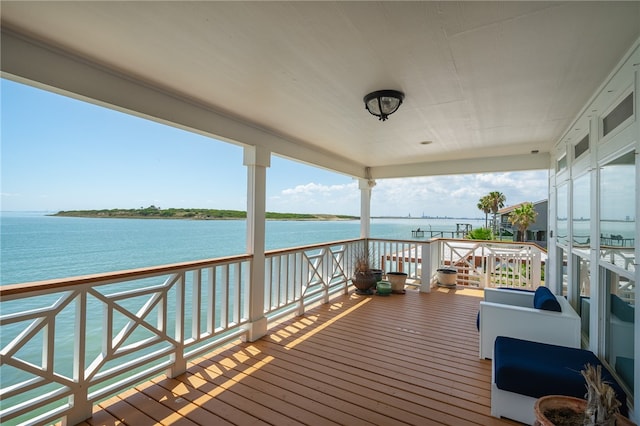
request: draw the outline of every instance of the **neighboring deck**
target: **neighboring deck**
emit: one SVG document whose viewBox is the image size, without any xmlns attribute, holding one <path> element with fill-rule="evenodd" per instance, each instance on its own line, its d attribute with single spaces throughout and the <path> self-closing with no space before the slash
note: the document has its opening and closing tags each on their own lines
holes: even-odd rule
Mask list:
<svg viewBox="0 0 640 426">
<path fill-rule="evenodd" d="M 439 289 L 427 294 L 408 290 L 406 295 L 392 295 L 388 297 L 351 295 L 342 297 L 271 329 L 268 335 L 256 342 L 230 345 L 191 365 L 188 373 L 175 379 L 159 378 L 104 402 L 94 409 L 94 415 L 87 423 L 93 425 L 148 425 L 152 424 L 209 425 L 278 425 L 393 425 L 397 424 L 499 425 L 516 423 L 490 417 L 490 391 L 491 361 L 478 359 L 478 334 L 476 328 L 476 316 L 483 291 L 467 289 Z"/>
</svg>

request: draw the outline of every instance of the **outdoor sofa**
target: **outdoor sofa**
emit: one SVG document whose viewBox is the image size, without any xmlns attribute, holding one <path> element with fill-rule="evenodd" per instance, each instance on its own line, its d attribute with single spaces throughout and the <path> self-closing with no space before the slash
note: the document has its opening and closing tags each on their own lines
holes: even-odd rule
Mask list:
<svg viewBox="0 0 640 426">
<path fill-rule="evenodd" d="M 615 389 L 617 399 L 621 402 L 620 413 L 626 416 L 628 412 L 626 395 L 614 377 L 593 352 L 586 350 L 523 340 L 500 336 L 495 341 L 495 356 L 492 362 L 491 416 L 509 418 L 530 425 L 535 423 L 534 404 L 537 399 L 546 395 L 567 395 L 583 399 L 586 392 L 584 377 L 580 374 L 586 365 L 601 366 L 603 379 Z"/>
<path fill-rule="evenodd" d="M 579 348 L 581 336 L 581 325 L 579 316 L 564 297 L 553 295 L 548 288 L 541 286 L 534 291 L 499 288 L 485 288 L 484 293 L 484 301 L 480 302 L 480 309 L 478 317 L 479 341 L 479 355 L 481 359 L 493 359 L 494 343 L 498 336 L 504 336 L 539 342 Z"/>
</svg>

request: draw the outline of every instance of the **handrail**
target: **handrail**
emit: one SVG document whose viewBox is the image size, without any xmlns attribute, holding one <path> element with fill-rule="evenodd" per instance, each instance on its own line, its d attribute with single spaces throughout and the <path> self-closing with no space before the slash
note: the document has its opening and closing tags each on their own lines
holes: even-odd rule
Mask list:
<svg viewBox="0 0 640 426">
<path fill-rule="evenodd" d="M 101 273 L 71 277 L 5 285 L 0 285 L 0 297 L 4 298 L 17 295 L 22 295 L 34 292 L 46 292 L 65 288 L 71 286 L 86 284 L 101 285 L 122 281 L 141 278 L 166 273 L 173 273 L 186 270 L 208 267 L 231 262 L 244 261 L 252 259 L 252 255 L 247 254 L 241 255 L 207 259 L 169 264 L 164 265 Z"/>
<path fill-rule="evenodd" d="M 358 242 L 363 240 L 360 238 L 351 239 L 339 240 L 328 242 L 311 244 L 309 245 L 299 246 L 288 248 L 277 249 L 273 249 L 265 251 L 265 256 L 270 256 L 288 254 L 304 250 L 306 251 L 333 245 L 345 244 Z"/>
</svg>

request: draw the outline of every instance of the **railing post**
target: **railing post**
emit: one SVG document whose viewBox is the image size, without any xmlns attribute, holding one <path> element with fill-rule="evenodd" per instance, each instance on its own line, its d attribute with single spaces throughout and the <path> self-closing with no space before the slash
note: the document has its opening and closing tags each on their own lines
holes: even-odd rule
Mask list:
<svg viewBox="0 0 640 426">
<path fill-rule="evenodd" d="M 184 319 L 185 311 L 185 273 L 181 272 L 179 278 L 174 285 L 176 289 L 175 296 L 176 301 L 175 314 L 175 339 L 178 345 L 173 355 L 172 364 L 168 369 L 167 374 L 170 378 L 174 378 L 186 372 L 187 368 L 186 361 L 184 357 L 184 329 L 185 323 Z"/>
<path fill-rule="evenodd" d="M 86 289 L 82 289 L 76 298 L 75 338 L 74 343 L 73 368 L 73 379 L 78 385 L 71 398 L 71 402 L 72 408 L 68 415 L 62 419 L 62 426 L 79 424 L 92 416 L 92 403 L 88 401 L 88 384 L 86 383 L 85 370 L 86 338 L 87 302 L 87 293 Z M 54 327 L 54 324 L 49 325 Z"/>
<path fill-rule="evenodd" d="M 431 291 L 431 277 L 433 276 L 432 265 L 432 252 L 431 254 L 432 246 L 430 243 L 423 243 L 421 246 L 421 260 L 422 264 L 421 268 L 420 287 L 420 292 L 425 292 L 427 293 Z"/>
<path fill-rule="evenodd" d="M 254 341 L 265 335 L 267 330 L 267 320 L 264 313 L 265 288 L 264 284 L 265 276 L 265 233 L 266 211 L 266 170 L 270 165 L 270 152 L 262 147 L 251 146 L 244 148 L 244 164 L 247 168 L 247 252 L 253 255 L 253 259 L 251 263 L 249 285 L 249 321 L 246 339 L 250 341 Z"/>
<path fill-rule="evenodd" d="M 495 269 L 495 254 L 492 250 L 487 258 L 486 263 L 486 268 L 484 272 L 484 280 L 480 280 L 481 288 L 487 288 L 491 287 L 491 277 L 492 273 Z"/>
<path fill-rule="evenodd" d="M 541 284 L 541 251 L 536 247 L 532 249 L 533 253 L 532 252 L 531 278 L 531 282 L 530 284 L 532 288 L 535 288 Z"/>
<path fill-rule="evenodd" d="M 297 276 L 297 280 L 300 284 L 300 291 L 298 304 L 297 315 L 300 316 L 304 315 L 305 311 L 304 294 L 304 288 L 306 288 L 309 280 L 309 269 L 306 256 L 302 252 L 298 252 L 295 256 L 297 267 L 299 273 Z"/>
</svg>

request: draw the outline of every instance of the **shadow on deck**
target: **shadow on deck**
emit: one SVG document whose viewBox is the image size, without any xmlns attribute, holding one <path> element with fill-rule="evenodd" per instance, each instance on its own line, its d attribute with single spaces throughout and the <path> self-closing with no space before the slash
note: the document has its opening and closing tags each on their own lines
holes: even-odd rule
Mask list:
<svg viewBox="0 0 640 426">
<path fill-rule="evenodd" d="M 399 424 L 494 425 L 517 424 L 490 417 L 490 391 L 491 361 L 478 359 L 478 334 L 474 323 L 483 291 L 467 289 L 439 289 L 427 294 L 409 290 L 405 295 L 377 296 L 344 296 L 310 311 L 304 316 L 285 321 L 271 329 L 268 335 L 256 342 L 229 345 L 191 364 L 188 373 L 173 379 L 160 377 L 101 403 L 94 408 L 94 416 L 85 423 L 93 425 L 147 425 L 156 424 L 189 425 L 199 424 L 272 425 L 394 425 Z"/>
</svg>

